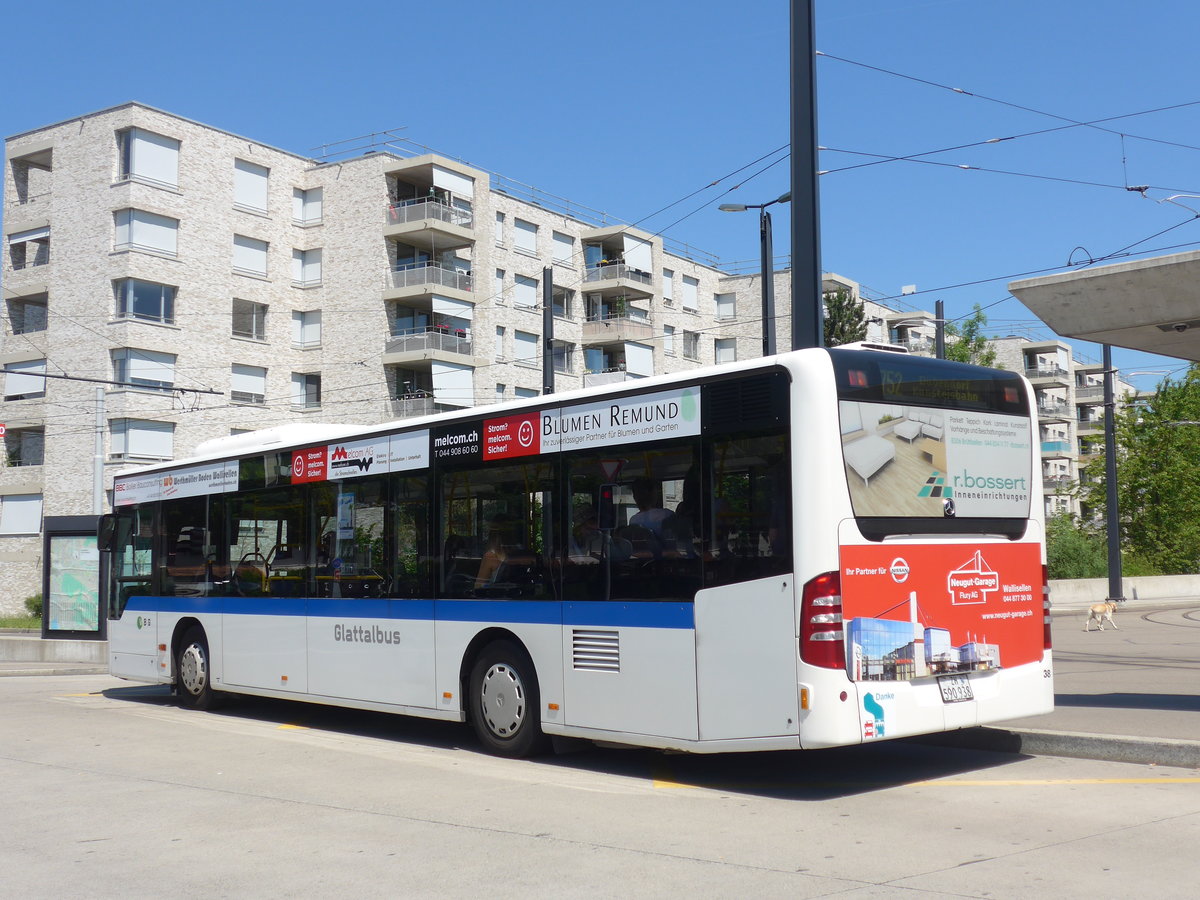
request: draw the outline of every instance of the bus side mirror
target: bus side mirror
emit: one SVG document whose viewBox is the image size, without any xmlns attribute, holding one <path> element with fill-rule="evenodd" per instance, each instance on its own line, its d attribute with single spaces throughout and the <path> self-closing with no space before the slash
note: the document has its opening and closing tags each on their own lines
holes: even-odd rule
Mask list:
<svg viewBox="0 0 1200 900">
<path fill-rule="evenodd" d="M 616 484 L 602 484 L 599 490 L 599 502 L 597 512 L 597 525 L 600 530 L 612 530 L 617 526 L 615 500 Z"/>
<path fill-rule="evenodd" d="M 100 516 L 97 534 L 97 548 L 102 552 L 111 552 L 117 548 L 128 543 L 132 526 L 132 521 L 129 517 L 113 513 Z"/>
</svg>

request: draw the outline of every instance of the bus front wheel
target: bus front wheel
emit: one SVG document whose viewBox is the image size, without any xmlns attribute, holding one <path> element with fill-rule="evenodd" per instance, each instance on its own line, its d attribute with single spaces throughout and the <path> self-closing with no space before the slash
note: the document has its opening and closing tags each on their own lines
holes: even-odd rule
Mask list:
<svg viewBox="0 0 1200 900">
<path fill-rule="evenodd" d="M 184 634 L 180 643 L 176 659 L 176 691 L 181 706 L 191 709 L 204 710 L 214 706 L 214 692 L 211 685 L 211 672 L 208 642 L 203 628 L 193 625 Z"/>
<path fill-rule="evenodd" d="M 496 755 L 515 758 L 529 757 L 545 750 L 549 742 L 540 727 L 540 703 L 538 686 L 532 660 L 522 647 L 510 641 L 496 641 L 486 646 L 478 656 L 472 668 L 469 681 L 469 717 L 475 732 L 486 749 Z"/>
</svg>

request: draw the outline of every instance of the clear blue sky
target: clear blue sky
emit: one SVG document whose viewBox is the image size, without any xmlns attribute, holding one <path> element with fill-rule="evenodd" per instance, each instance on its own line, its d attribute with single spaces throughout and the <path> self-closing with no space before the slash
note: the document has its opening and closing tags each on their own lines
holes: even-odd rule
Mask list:
<svg viewBox="0 0 1200 900">
<path fill-rule="evenodd" d="M 710 251 L 728 262 L 758 259 L 756 217 L 716 211 L 720 202 L 762 202 L 788 190 L 789 164 L 778 150 L 789 142 L 789 2 L 558 2 L 423 4 L 366 0 L 342 3 L 206 0 L 192 4 L 47 0 L 36 14 L 15 16 L 9 7 L 0 131 L 7 136 L 133 99 L 301 154 L 328 143 L 397 127 L 418 143 Z M 1200 225 L 1189 211 L 1156 199 L 1200 191 L 1200 105 L 1118 119 L 1097 128 L 1079 127 L 922 157 L 936 163 L 892 162 L 837 172 L 872 159 L 846 151 L 894 158 L 1065 125 L 1045 113 L 1085 122 L 1200 101 L 1199 65 L 1186 42 L 1200 24 L 1200 5 L 1180 0 L 1143 2 L 1032 0 L 816 0 L 820 145 L 823 267 L 863 283 L 869 295 L 889 301 L 912 283 L 922 292 L 906 301 L 926 309 L 942 298 L 951 318 L 985 305 L 991 333 L 1049 334 L 1004 288 L 1012 278 L 1064 268 L 1072 253 L 1099 258 L 1132 245 L 1153 255 L 1196 247 Z M 1178 369 L 1180 362 L 1117 351 L 1123 369 Z M 776 216 L 776 251 L 789 249 L 786 206 Z M 719 184 L 650 218 L 646 217 L 720 179 Z M 1123 190 L 1126 185 L 1152 185 L 1146 197 Z M 962 164 L 1017 174 L 958 169 Z M 1076 345 L 1098 359 L 1098 347 Z"/>
</svg>

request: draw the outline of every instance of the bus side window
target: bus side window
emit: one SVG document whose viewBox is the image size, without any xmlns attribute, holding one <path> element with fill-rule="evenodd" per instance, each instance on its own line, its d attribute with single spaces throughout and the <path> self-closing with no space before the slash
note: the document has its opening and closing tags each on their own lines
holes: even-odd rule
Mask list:
<svg viewBox="0 0 1200 900">
<path fill-rule="evenodd" d="M 752 580 L 791 571 L 791 528 L 789 460 L 785 435 L 738 437 L 714 442 L 711 449 L 711 494 L 709 510 L 703 526 L 706 555 L 705 583 L 710 586 Z"/>
</svg>

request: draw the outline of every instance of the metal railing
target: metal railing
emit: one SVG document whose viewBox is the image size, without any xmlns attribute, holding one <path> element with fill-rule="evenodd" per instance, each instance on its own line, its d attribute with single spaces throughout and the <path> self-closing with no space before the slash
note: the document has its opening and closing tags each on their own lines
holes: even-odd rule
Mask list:
<svg viewBox="0 0 1200 900">
<path fill-rule="evenodd" d="M 412 200 L 400 201 L 388 205 L 385 210 L 385 225 L 395 225 L 432 220 L 469 229 L 474 227 L 474 218 L 473 211 L 452 206 L 437 199 L 429 198 L 421 198 Z"/>
<path fill-rule="evenodd" d="M 1077 400 L 1103 398 L 1104 389 L 1101 384 L 1100 386 L 1096 386 L 1076 387 L 1075 392 L 1075 396 Z"/>
<path fill-rule="evenodd" d="M 1028 366 L 1025 367 L 1024 373 L 1027 378 L 1063 378 L 1069 375 L 1068 371 L 1056 364 L 1046 364 L 1048 365 Z"/>
<path fill-rule="evenodd" d="M 388 413 L 395 418 L 407 418 L 432 414 L 436 411 L 435 400 L 432 393 L 422 390 L 418 390 L 405 393 L 388 401 Z"/>
<path fill-rule="evenodd" d="M 430 285 L 468 292 L 472 291 L 472 279 L 471 275 L 433 263 L 403 264 L 388 270 L 388 285 L 393 288 L 401 288 Z"/>
<path fill-rule="evenodd" d="M 623 263 L 604 264 L 585 270 L 584 283 L 615 279 L 622 279 L 648 285 L 653 281 L 650 273 L 629 266 Z"/>
<path fill-rule="evenodd" d="M 408 329 L 400 333 L 391 335 L 385 344 L 385 353 L 391 354 L 429 350 L 438 350 L 472 356 L 473 350 L 470 332 L 464 329 L 452 329 L 445 326 L 431 325 L 419 328 Z"/>
</svg>

